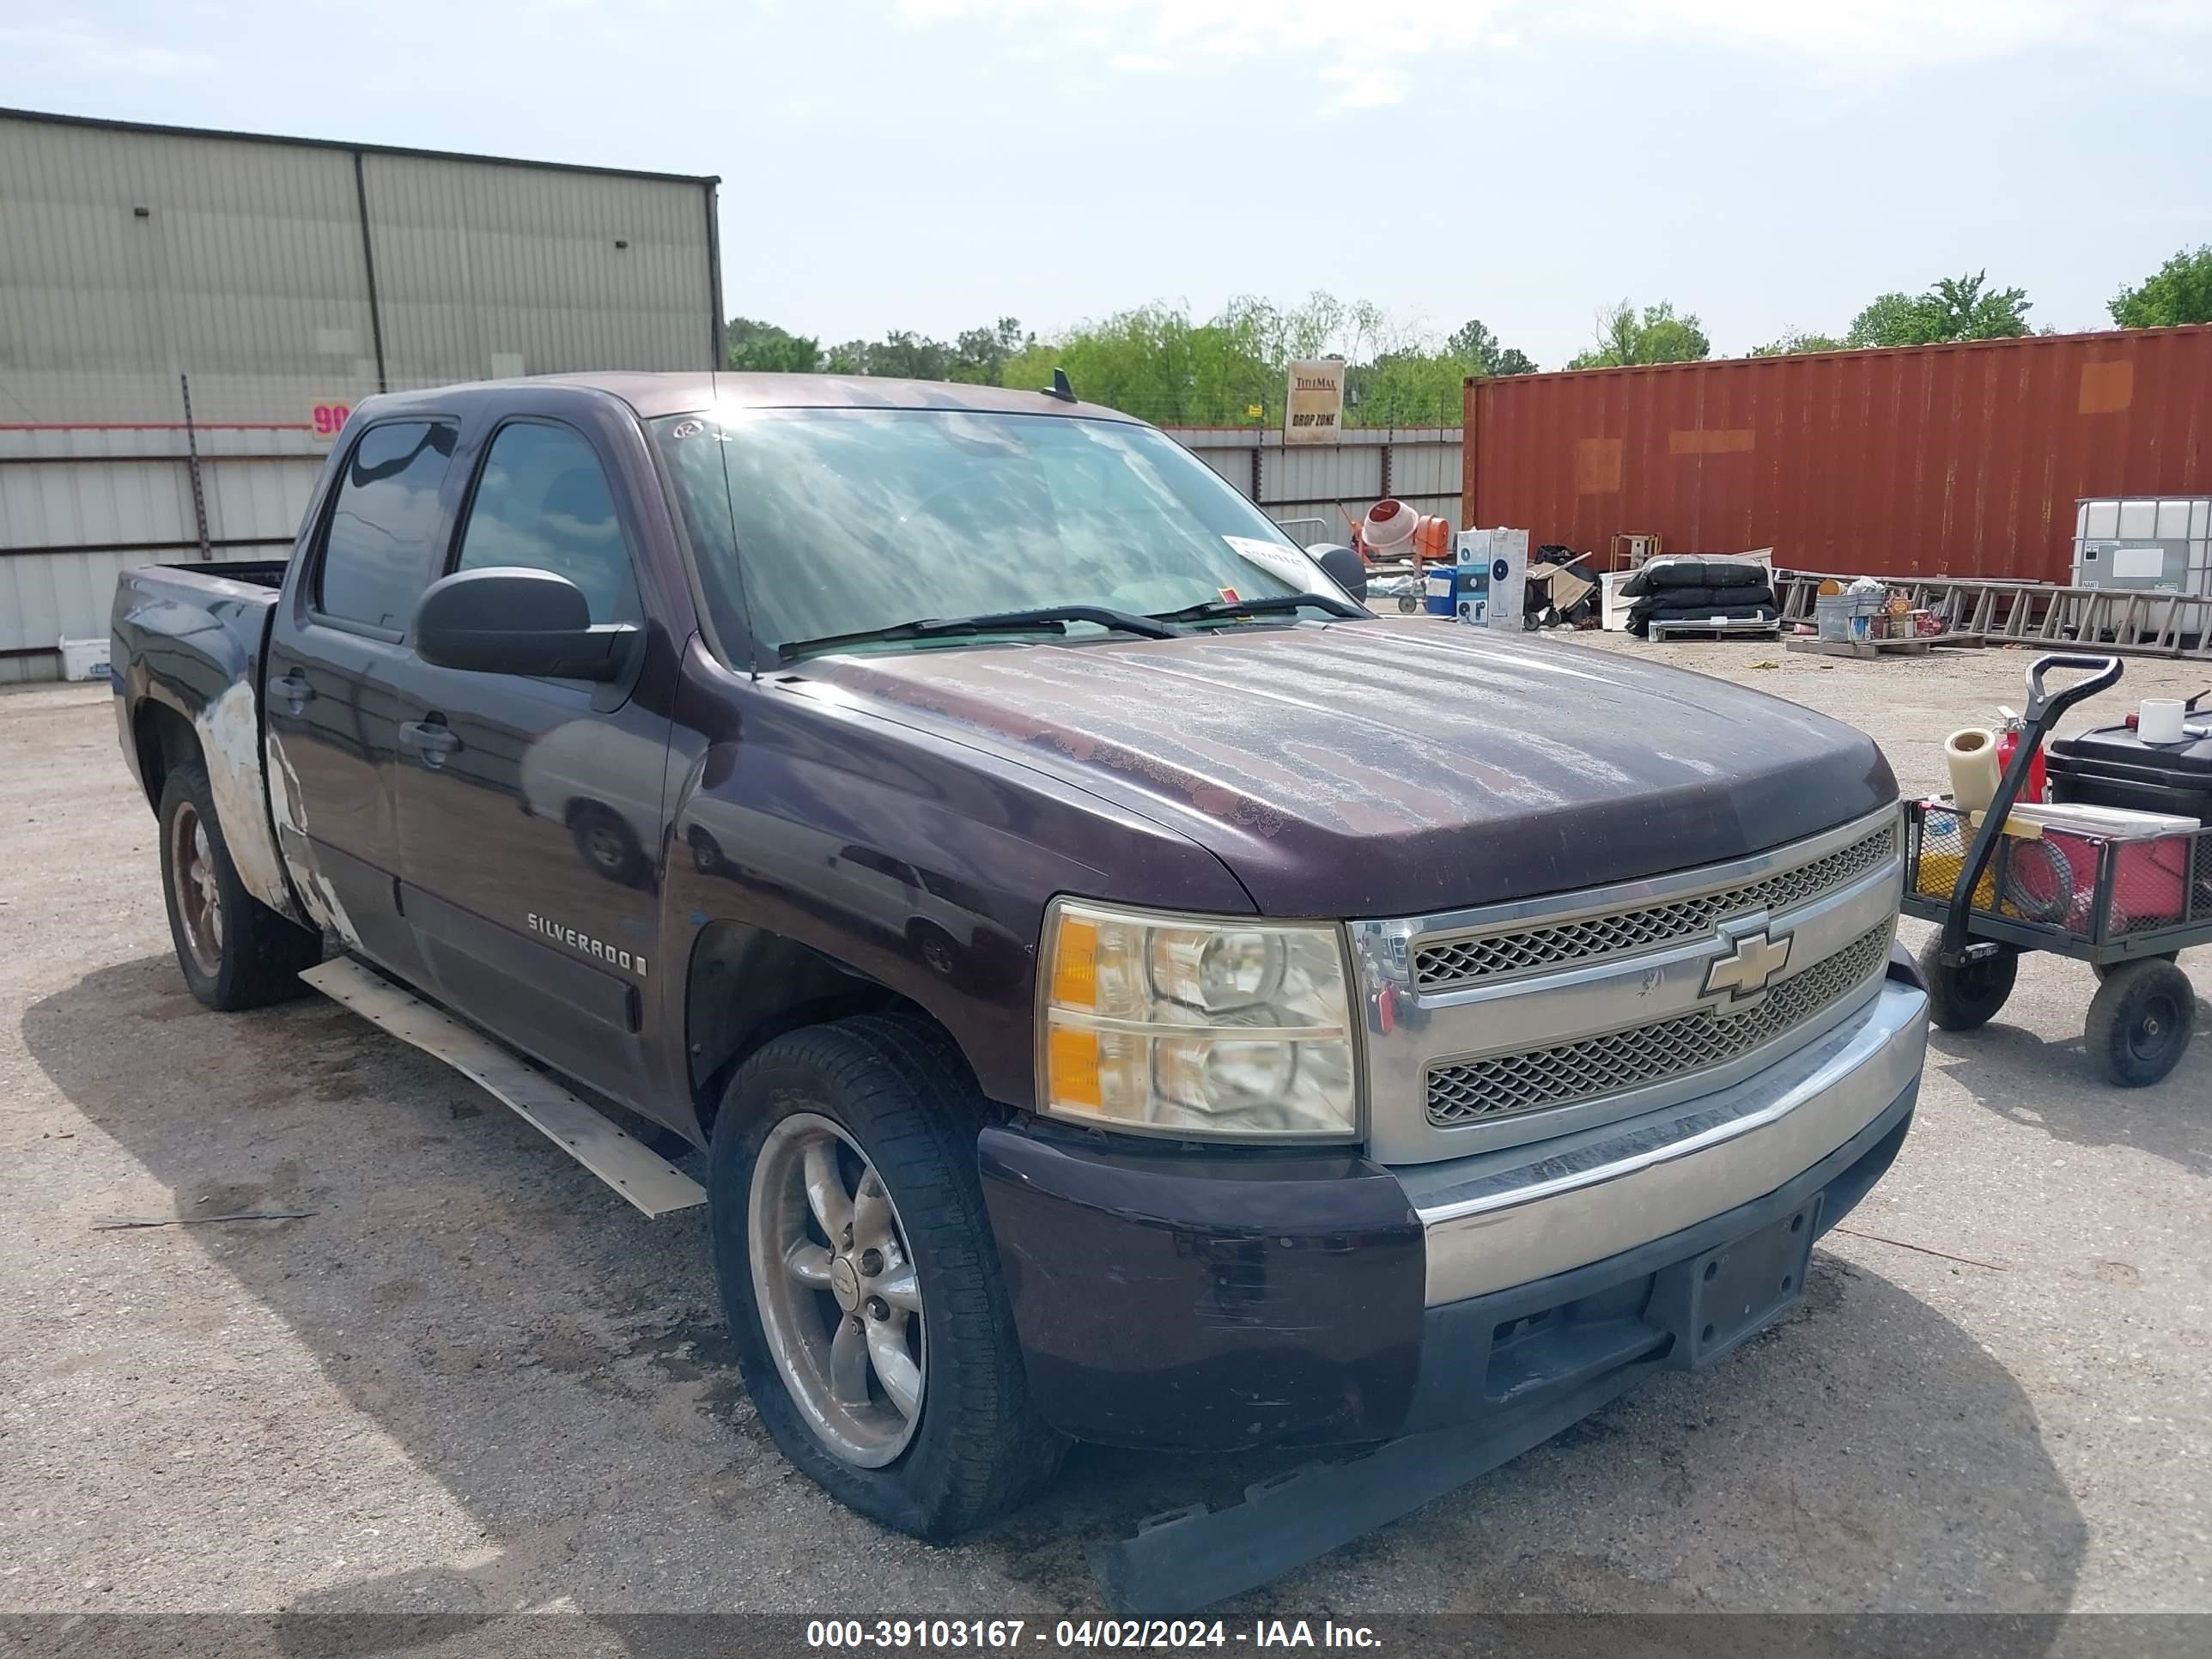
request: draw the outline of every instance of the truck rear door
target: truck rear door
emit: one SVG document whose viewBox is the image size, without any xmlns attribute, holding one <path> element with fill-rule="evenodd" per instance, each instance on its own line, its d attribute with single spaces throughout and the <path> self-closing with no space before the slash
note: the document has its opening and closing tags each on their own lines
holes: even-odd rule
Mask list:
<svg viewBox="0 0 2212 1659">
<path fill-rule="evenodd" d="M 439 998 L 532 1054 L 616 1098 L 632 1103 L 646 1092 L 646 1033 L 660 963 L 658 904 L 670 719 L 623 684 L 603 685 L 435 667 L 408 652 L 402 670 L 396 791 L 405 908 Z M 505 566 L 550 569 L 577 583 L 598 622 L 643 621 L 634 559 L 634 507 L 617 491 L 601 433 L 537 414 L 508 416 L 471 447 L 479 457 L 448 558 L 448 571 Z"/>
<path fill-rule="evenodd" d="M 316 919 L 373 960 L 410 978 L 422 969 L 413 936 L 398 906 L 400 848 L 392 791 L 399 723 L 397 669 L 407 658 L 404 633 L 443 544 L 441 501 L 459 430 L 453 421 L 414 416 L 377 422 L 346 434 L 350 446 L 335 488 L 323 502 L 301 555 L 306 564 L 277 605 L 264 682 L 271 796 L 280 847 L 296 887 Z"/>
</svg>

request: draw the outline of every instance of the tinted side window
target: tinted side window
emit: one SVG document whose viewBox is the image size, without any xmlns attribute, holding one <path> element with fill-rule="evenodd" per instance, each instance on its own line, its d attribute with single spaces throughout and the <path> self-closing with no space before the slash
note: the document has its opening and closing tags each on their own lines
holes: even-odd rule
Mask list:
<svg viewBox="0 0 2212 1659">
<path fill-rule="evenodd" d="M 608 483 L 594 452 L 580 434 L 565 428 L 520 422 L 503 428 L 495 435 L 475 493 L 456 570 L 511 565 L 550 571 L 574 581 L 587 599 L 593 623 L 640 620 L 631 565 Z"/>
<path fill-rule="evenodd" d="M 404 629 L 418 597 L 430 578 L 441 487 L 456 445 L 457 429 L 449 424 L 407 422 L 376 426 L 363 434 L 349 459 L 336 498 L 316 582 L 315 606 L 328 616 L 392 629 Z"/>
</svg>

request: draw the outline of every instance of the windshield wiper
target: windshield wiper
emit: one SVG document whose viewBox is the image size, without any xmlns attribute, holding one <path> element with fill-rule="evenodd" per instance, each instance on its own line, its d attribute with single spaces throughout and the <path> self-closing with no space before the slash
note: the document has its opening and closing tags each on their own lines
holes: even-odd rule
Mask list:
<svg viewBox="0 0 2212 1659">
<path fill-rule="evenodd" d="M 1250 599 L 1205 601 L 1174 611 L 1152 614 L 1151 620 L 1163 623 L 1178 623 L 1246 616 L 1289 612 L 1312 606 L 1333 617 L 1347 619 L 1364 617 L 1372 614 L 1348 602 L 1324 594 L 1307 592 L 1266 596 Z"/>
<path fill-rule="evenodd" d="M 951 618 L 923 618 L 847 633 L 788 642 L 778 647 L 779 657 L 786 660 L 857 644 L 1024 632 L 1064 634 L 1068 623 L 1085 623 L 1152 639 L 1176 638 L 1178 631 L 1159 619 L 1107 607 L 1080 605 L 1048 607 Z"/>
</svg>

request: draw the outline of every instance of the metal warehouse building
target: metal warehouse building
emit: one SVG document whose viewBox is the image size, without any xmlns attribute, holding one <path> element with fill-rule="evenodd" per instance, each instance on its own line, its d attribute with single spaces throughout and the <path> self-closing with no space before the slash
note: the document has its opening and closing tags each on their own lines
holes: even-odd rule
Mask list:
<svg viewBox="0 0 2212 1659">
<path fill-rule="evenodd" d="M 603 368 L 698 369 L 720 361 L 716 179 L 534 163 L 328 142 L 273 138 L 0 111 L 0 683 L 58 673 L 58 639 L 104 635 L 115 573 L 138 562 L 278 556 L 289 544 L 343 411 L 374 392 L 517 375 Z"/>
</svg>

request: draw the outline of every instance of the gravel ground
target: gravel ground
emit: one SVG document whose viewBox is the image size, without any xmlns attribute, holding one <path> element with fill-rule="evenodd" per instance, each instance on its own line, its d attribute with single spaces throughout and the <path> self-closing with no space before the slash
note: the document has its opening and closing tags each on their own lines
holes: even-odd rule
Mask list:
<svg viewBox="0 0 2212 1659">
<path fill-rule="evenodd" d="M 1235 1491 L 1249 1463 L 1079 1450 L 1052 1494 L 958 1547 L 931 1547 L 882 1531 L 830 1503 L 768 1444 L 730 1366 L 697 1211 L 648 1224 L 501 1107 L 425 1057 L 319 999 L 232 1018 L 203 1012 L 183 988 L 162 921 L 154 825 L 118 757 L 106 690 L 44 686 L 0 695 L 0 1612 L 167 1610 L 991 1612 L 1047 1617 L 1096 1605 L 1083 1549 L 1155 1511 Z M 1917 1126 L 1893 1174 L 1819 1254 L 1802 1310 L 1709 1375 L 1668 1374 L 1534 1453 L 1225 1610 L 1231 1612 L 2212 1609 L 2212 1039 L 2158 1088 L 2124 1093 L 2093 1077 L 2079 1036 L 2093 981 L 2083 966 L 2034 956 L 1997 1024 L 1935 1042 Z M 1799 698 L 1871 730 L 1910 788 L 1936 784 L 1942 733 L 2018 696 L 2023 653 L 1943 653 L 1920 661 L 1826 663 L 1753 643 L 1609 643 Z M 109 1218 L 221 1214 L 249 1207 L 308 1211 L 304 1220 L 96 1231 Z M 2207 672 L 2134 663 L 2125 691 L 2187 693 Z M 2212 991 L 2210 950 L 2191 964 L 2199 992 Z"/>
</svg>

